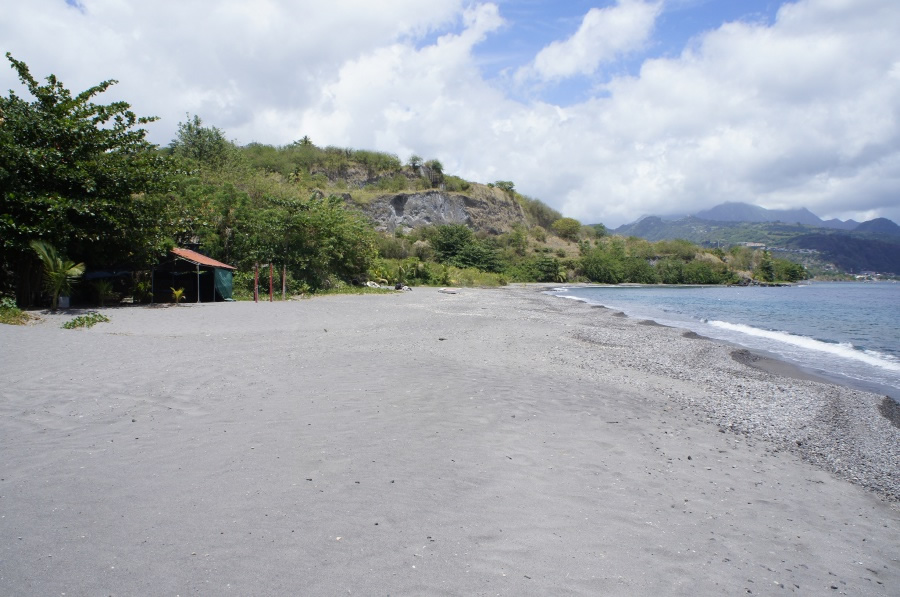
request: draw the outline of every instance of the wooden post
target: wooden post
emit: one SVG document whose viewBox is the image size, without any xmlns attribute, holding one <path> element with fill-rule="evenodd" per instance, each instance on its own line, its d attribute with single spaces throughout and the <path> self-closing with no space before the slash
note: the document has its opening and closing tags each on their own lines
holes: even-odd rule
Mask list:
<svg viewBox="0 0 900 597">
<path fill-rule="evenodd" d="M 283 265 L 282 278 L 282 300 L 285 301 L 286 299 L 286 265 Z"/>
<path fill-rule="evenodd" d="M 200 282 L 200 271 L 199 264 L 196 264 L 196 269 L 197 291 L 197 303 L 200 303 L 200 295 L 201 291 Z"/>
<path fill-rule="evenodd" d="M 258 302 L 258 263 L 255 263 L 254 268 L 254 302 Z"/>
<path fill-rule="evenodd" d="M 273 265 L 270 261 L 269 268 L 269 296 L 270 302 L 274 302 L 273 295 Z"/>
</svg>

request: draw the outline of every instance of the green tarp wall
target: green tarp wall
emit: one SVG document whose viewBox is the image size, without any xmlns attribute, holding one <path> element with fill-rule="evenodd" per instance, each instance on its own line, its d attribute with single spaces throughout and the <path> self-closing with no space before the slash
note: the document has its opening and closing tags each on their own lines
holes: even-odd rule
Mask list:
<svg viewBox="0 0 900 597">
<path fill-rule="evenodd" d="M 233 272 L 229 270 L 217 268 L 214 269 L 215 281 L 215 290 L 219 298 L 223 300 L 232 299 L 233 287 Z"/>
</svg>

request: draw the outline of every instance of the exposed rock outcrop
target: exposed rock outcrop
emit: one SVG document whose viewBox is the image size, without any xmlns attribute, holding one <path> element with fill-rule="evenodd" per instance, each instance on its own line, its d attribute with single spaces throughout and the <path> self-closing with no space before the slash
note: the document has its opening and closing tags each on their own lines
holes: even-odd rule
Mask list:
<svg viewBox="0 0 900 597">
<path fill-rule="evenodd" d="M 359 208 L 372 219 L 377 229 L 391 233 L 398 229 L 408 230 L 430 225 L 464 224 L 476 231 L 497 234 L 509 232 L 516 223 L 526 224 L 526 216 L 520 204 L 502 190 L 481 185 L 474 185 L 464 193 L 458 193 L 434 190 L 380 196 Z"/>
</svg>

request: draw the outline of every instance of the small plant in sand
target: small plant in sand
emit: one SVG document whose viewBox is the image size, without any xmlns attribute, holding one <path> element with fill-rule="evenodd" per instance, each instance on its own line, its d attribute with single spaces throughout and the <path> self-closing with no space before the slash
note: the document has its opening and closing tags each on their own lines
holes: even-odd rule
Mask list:
<svg viewBox="0 0 900 597">
<path fill-rule="evenodd" d="M 177 289 L 170 287 L 172 291 L 172 297 L 177 306 L 179 304 L 183 297 L 184 292 L 184 288 Z"/>
<path fill-rule="evenodd" d="M 62 327 L 65 329 L 89 328 L 97 323 L 106 322 L 110 322 L 109 318 L 101 314 L 94 312 L 89 312 L 84 315 L 79 316 L 63 324 Z"/>
<path fill-rule="evenodd" d="M 44 276 L 45 290 L 51 294 L 51 311 L 56 311 L 58 304 L 59 296 L 65 296 L 71 291 L 72 287 L 81 277 L 85 270 L 85 263 L 77 264 L 60 256 L 51 244 L 35 240 L 30 243 L 31 248 L 36 252 L 44 267 Z"/>
<path fill-rule="evenodd" d="M 2 297 L 0 300 L 0 324 L 17 325 L 25 325 L 31 317 L 20 309 L 18 308 L 14 299 L 10 297 Z"/>
</svg>

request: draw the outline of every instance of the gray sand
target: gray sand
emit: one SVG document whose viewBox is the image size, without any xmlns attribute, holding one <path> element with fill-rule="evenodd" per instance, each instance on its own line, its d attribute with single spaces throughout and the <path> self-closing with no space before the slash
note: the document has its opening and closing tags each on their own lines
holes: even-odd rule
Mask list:
<svg viewBox="0 0 900 597">
<path fill-rule="evenodd" d="M 420 289 L 390 296 L 342 296 L 287 303 L 249 303 L 105 309 L 112 322 L 77 332 L 58 328 L 73 313 L 50 316 L 30 327 L 0 326 L 0 595 L 773 595 L 896 595 L 900 586 L 898 514 L 900 434 L 882 397 L 764 368 L 757 360 L 732 358 L 733 347 L 683 335 L 685 330 L 645 325 L 604 310 L 519 289 L 463 290 L 456 296 Z"/>
</svg>

